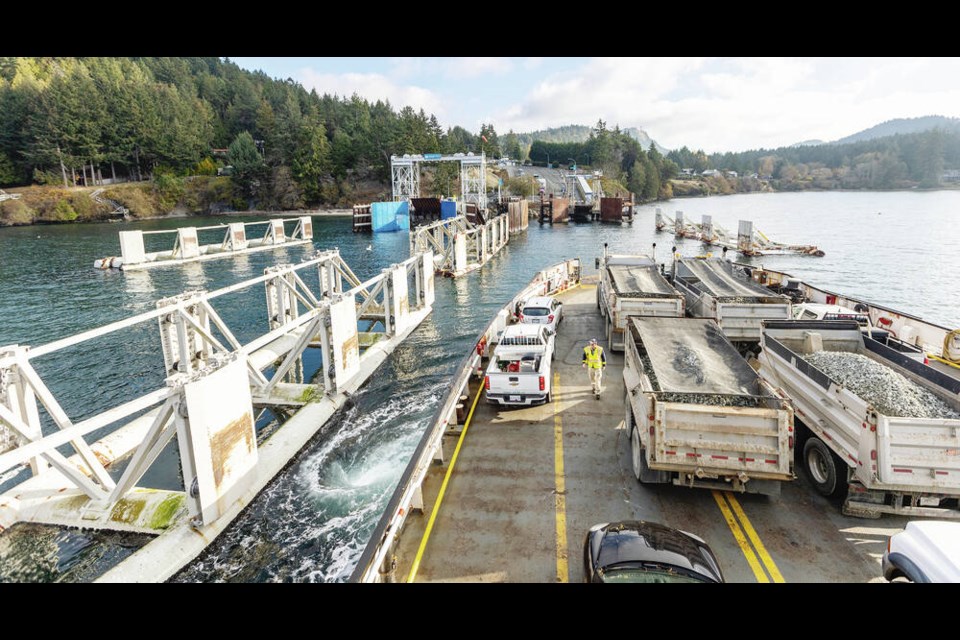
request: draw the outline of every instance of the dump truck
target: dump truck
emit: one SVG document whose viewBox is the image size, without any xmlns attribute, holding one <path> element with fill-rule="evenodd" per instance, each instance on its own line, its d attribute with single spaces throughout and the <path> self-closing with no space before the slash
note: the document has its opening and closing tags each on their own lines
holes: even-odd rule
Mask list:
<svg viewBox="0 0 960 640">
<path fill-rule="evenodd" d="M 794 452 L 793 411 L 789 404 L 762 380 L 711 319 L 635 317 L 629 318 L 623 375 L 625 386 L 625 423 L 630 439 L 634 474 L 642 483 L 664 483 L 778 496 L 782 482 L 794 480 Z"/>
<path fill-rule="evenodd" d="M 791 300 L 786 296 L 775 293 L 746 276 L 740 268 L 721 258 L 702 257 L 690 258 L 675 256 L 671 279 L 672 285 L 686 297 L 686 312 L 694 317 L 714 319 L 729 339 L 735 342 L 760 342 L 761 320 L 787 320 L 791 318 Z"/>
<path fill-rule="evenodd" d="M 609 347 L 613 351 L 623 351 L 625 346 L 625 334 L 628 318 L 632 316 L 684 317 L 685 297 L 672 287 L 657 265 L 654 259 L 646 255 L 631 255 L 609 254 L 605 243 L 603 256 L 597 259 L 597 267 L 600 271 L 600 278 L 597 290 L 597 304 L 601 313 L 606 319 L 606 335 Z"/>
<path fill-rule="evenodd" d="M 818 492 L 827 496 L 846 494 L 842 509 L 844 514 L 865 517 L 879 517 L 882 513 L 960 519 L 960 381 L 865 335 L 856 321 L 764 321 L 759 373 L 764 380 L 792 401 L 796 413 L 802 442 L 802 464 Z"/>
</svg>

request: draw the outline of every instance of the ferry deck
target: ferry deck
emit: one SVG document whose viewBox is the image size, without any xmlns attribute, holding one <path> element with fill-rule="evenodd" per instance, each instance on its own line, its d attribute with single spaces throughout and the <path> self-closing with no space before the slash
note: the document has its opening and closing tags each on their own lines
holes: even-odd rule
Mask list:
<svg viewBox="0 0 960 640">
<path fill-rule="evenodd" d="M 558 295 L 565 308 L 556 339 L 551 403 L 527 408 L 501 408 L 484 402 L 481 377 L 472 376 L 466 409 L 474 408 L 465 425 L 448 429 L 443 438 L 444 463 L 432 465 L 423 486 L 424 510 L 411 513 L 394 548 L 395 568 L 387 578 L 400 582 L 578 582 L 583 580 L 583 541 L 589 528 L 598 523 L 635 519 L 657 522 L 688 531 L 705 539 L 718 557 L 727 582 L 882 582 L 880 561 L 888 536 L 904 527 L 907 518 L 888 516 L 876 521 L 841 516 L 839 501 L 822 498 L 809 484 L 799 466 L 796 480 L 783 484 L 780 496 L 771 497 L 669 485 L 641 485 L 633 475 L 629 439 L 624 427 L 623 355 L 606 348 L 603 320 L 597 308 L 596 283 L 585 282 Z M 584 345 L 595 336 L 605 349 L 607 361 L 601 398 L 595 400 L 581 358 Z M 442 502 L 436 501 L 443 486 Z"/>
</svg>

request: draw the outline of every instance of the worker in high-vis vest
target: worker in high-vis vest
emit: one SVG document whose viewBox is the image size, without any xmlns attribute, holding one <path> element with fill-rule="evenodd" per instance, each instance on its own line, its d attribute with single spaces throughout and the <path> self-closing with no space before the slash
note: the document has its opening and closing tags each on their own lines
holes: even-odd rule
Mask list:
<svg viewBox="0 0 960 640">
<path fill-rule="evenodd" d="M 603 368 L 606 366 L 606 362 L 603 348 L 597 345 L 597 339 L 591 339 L 589 345 L 583 349 L 582 366 L 587 369 L 594 393 L 596 399 L 599 399 L 601 391 L 601 384 Z"/>
</svg>

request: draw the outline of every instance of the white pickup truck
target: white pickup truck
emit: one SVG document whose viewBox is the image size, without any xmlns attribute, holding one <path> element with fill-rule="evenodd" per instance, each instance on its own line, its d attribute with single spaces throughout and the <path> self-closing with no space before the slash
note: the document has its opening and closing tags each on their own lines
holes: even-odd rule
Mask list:
<svg viewBox="0 0 960 640">
<path fill-rule="evenodd" d="M 520 323 L 506 327 L 490 358 L 484 382 L 487 402 L 504 406 L 528 406 L 541 403 L 549 403 L 551 399 L 552 360 L 554 349 L 554 336 L 546 325 Z"/>
</svg>

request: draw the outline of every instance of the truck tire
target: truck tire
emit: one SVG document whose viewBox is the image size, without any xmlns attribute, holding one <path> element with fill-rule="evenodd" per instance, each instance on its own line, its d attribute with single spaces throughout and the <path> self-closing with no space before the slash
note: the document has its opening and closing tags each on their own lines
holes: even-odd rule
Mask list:
<svg viewBox="0 0 960 640">
<path fill-rule="evenodd" d="M 838 480 L 838 468 L 833 454 L 827 446 L 816 436 L 810 436 L 803 447 L 803 457 L 804 465 L 811 482 L 818 493 L 827 497 L 834 495 L 842 483 Z"/>
<path fill-rule="evenodd" d="M 647 469 L 645 458 L 645 452 L 640 442 L 639 432 L 634 425 L 630 430 L 631 452 L 632 465 L 634 474 L 638 481 L 642 482 L 642 479 Z"/>
<path fill-rule="evenodd" d="M 670 483 L 671 473 L 650 469 L 646 461 L 645 449 L 640 442 L 639 429 L 636 424 L 631 410 L 629 391 L 625 398 L 626 411 L 625 418 L 625 428 L 628 432 L 628 436 L 630 440 L 632 469 L 639 483 L 650 484 Z"/>
</svg>

